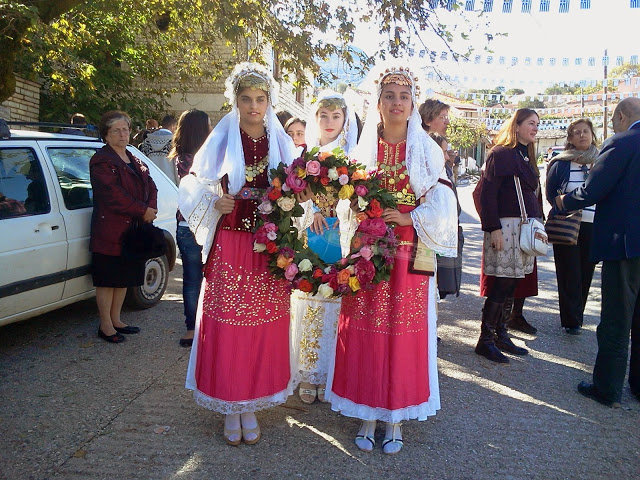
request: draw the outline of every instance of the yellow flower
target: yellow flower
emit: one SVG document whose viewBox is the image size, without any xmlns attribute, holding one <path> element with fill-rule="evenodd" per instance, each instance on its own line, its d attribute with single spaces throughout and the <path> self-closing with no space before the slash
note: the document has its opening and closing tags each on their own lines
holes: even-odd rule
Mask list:
<svg viewBox="0 0 640 480">
<path fill-rule="evenodd" d="M 349 279 L 349 286 L 353 292 L 355 292 L 359 290 L 361 288 L 358 280 L 357 277 L 353 276 L 352 275 Z"/>
<path fill-rule="evenodd" d="M 288 258 L 283 255 L 279 255 L 276 261 L 277 266 L 280 268 L 284 269 L 292 263 L 293 259 L 294 258 Z"/>
<path fill-rule="evenodd" d="M 299 178 L 305 178 L 307 175 L 306 169 L 298 167 L 296 169 L 296 173 Z"/>
<path fill-rule="evenodd" d="M 339 198 L 342 200 L 348 200 L 353 194 L 355 190 L 353 185 L 347 184 L 342 186 L 338 194 Z"/>
</svg>

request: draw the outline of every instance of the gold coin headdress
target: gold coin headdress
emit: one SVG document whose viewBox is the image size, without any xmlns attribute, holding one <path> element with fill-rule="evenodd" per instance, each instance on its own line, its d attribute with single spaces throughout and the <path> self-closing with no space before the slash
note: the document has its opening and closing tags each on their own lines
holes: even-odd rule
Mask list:
<svg viewBox="0 0 640 480">
<path fill-rule="evenodd" d="M 379 74 L 379 78 L 373 82 L 376 84 L 378 100 L 380 97 L 382 89 L 385 85 L 392 84 L 407 86 L 409 86 L 411 90 L 412 98 L 414 105 L 417 105 L 417 99 L 419 96 L 418 78 L 412 74 L 412 73 L 408 68 L 402 67 L 396 68 L 388 68 Z"/>
<path fill-rule="evenodd" d="M 226 88 L 225 95 L 230 103 L 235 104 L 238 91 L 242 89 L 247 88 L 265 91 L 272 106 L 277 103 L 278 89 L 278 85 L 270 72 L 263 66 L 256 63 L 244 62 L 236 66 L 225 83 Z"/>
</svg>

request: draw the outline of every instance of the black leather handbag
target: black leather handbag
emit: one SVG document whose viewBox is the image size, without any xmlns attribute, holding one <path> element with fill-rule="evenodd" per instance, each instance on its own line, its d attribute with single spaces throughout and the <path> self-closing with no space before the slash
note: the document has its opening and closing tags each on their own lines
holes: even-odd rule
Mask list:
<svg viewBox="0 0 640 480">
<path fill-rule="evenodd" d="M 124 233 L 123 242 L 122 255 L 126 258 L 138 260 L 146 260 L 151 258 L 160 257 L 166 253 L 166 244 L 163 230 L 155 226 L 151 223 L 144 223 L 134 222 L 130 228 Z"/>
</svg>

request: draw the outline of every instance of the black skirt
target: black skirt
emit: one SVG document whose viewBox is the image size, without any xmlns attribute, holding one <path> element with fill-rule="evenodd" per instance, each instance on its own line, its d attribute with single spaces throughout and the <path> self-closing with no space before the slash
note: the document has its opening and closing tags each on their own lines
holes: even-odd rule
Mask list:
<svg viewBox="0 0 640 480">
<path fill-rule="evenodd" d="M 92 253 L 92 273 L 93 283 L 95 287 L 125 288 L 139 286 L 144 283 L 145 266 L 146 260 L 134 260 L 126 259 L 121 256 L 113 256 L 96 253 Z"/>
</svg>

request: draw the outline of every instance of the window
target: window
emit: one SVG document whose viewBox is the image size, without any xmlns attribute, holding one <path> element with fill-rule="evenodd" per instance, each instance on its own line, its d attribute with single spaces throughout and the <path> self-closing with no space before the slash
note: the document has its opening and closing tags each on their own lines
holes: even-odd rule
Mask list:
<svg viewBox="0 0 640 480">
<path fill-rule="evenodd" d="M 521 9 L 522 13 L 530 13 L 531 11 L 531 7 L 532 1 L 530 0 L 522 0 L 522 5 Z"/>
<path fill-rule="evenodd" d="M 540 3 L 540 11 L 543 12 L 549 12 L 550 6 L 550 0 L 541 0 Z"/>
<path fill-rule="evenodd" d="M 486 12 L 492 12 L 493 4 L 493 0 L 484 0 L 483 10 Z"/>
<path fill-rule="evenodd" d="M 42 214 L 50 212 L 50 202 L 45 180 L 40 164 L 33 151 L 28 148 L 6 148 L 0 150 L 0 219 Z"/>
<path fill-rule="evenodd" d="M 503 1 L 503 5 L 502 12 L 505 13 L 511 13 L 512 9 L 512 0 L 505 0 Z"/>
<path fill-rule="evenodd" d="M 465 6 L 465 10 L 468 11 L 472 11 L 474 10 L 474 6 L 475 0 L 466 0 Z"/>
<path fill-rule="evenodd" d="M 590 7 L 590 0 L 581 0 L 580 7 L 582 9 L 589 9 Z"/>
<path fill-rule="evenodd" d="M 569 0 L 560 0 L 559 7 L 559 12 L 562 13 L 568 13 L 569 9 Z"/>
<path fill-rule="evenodd" d="M 454 0 L 448 0 L 446 6 L 447 10 L 451 11 L 452 10 L 453 10 L 455 2 Z"/>
<path fill-rule="evenodd" d="M 640 0 L 631 0 L 630 3 L 630 8 L 640 8 Z"/>
<path fill-rule="evenodd" d="M 47 149 L 54 166 L 60 186 L 65 206 L 68 210 L 74 210 L 93 206 L 89 167 L 89 162 L 92 156 L 96 153 L 96 149 L 86 148 L 71 148 L 56 147 Z"/>
</svg>

